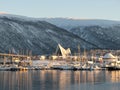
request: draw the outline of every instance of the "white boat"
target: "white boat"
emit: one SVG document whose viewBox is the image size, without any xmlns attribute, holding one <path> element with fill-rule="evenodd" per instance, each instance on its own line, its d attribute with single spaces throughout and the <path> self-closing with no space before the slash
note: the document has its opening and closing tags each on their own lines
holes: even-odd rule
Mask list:
<svg viewBox="0 0 120 90">
<path fill-rule="evenodd" d="M 84 64 L 81 69 L 84 70 L 93 70 L 93 67 L 91 66 L 87 66 L 89 65 Z"/>
<path fill-rule="evenodd" d="M 0 71 L 8 71 L 12 68 L 10 67 L 4 66 L 0 66 Z"/>
<path fill-rule="evenodd" d="M 93 68 L 95 70 L 101 70 L 104 69 L 96 65 L 94 65 Z"/>
<path fill-rule="evenodd" d="M 74 66 L 73 66 L 66 64 L 65 65 L 61 65 L 59 68 L 62 70 L 74 70 Z"/>
</svg>

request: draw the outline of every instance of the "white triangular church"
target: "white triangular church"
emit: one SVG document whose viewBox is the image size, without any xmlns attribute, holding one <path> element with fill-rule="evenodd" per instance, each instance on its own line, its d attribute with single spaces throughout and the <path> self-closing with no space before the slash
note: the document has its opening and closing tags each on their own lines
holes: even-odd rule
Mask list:
<svg viewBox="0 0 120 90">
<path fill-rule="evenodd" d="M 71 52 L 70 48 L 66 49 L 64 49 L 59 43 L 56 50 L 56 55 L 58 55 L 64 57 L 64 58 L 70 55 L 71 53 Z"/>
</svg>

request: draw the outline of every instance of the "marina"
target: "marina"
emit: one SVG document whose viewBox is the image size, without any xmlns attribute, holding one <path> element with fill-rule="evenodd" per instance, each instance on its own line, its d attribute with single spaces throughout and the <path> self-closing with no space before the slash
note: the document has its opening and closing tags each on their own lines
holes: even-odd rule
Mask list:
<svg viewBox="0 0 120 90">
<path fill-rule="evenodd" d="M 1 53 L 0 56 L 0 89 L 3 90 L 47 90 L 49 87 L 49 90 L 74 90 L 72 89 L 79 90 L 118 90 L 120 82 L 120 61 L 118 51 L 106 51 L 106 50 L 100 54 L 102 52 L 97 50 L 93 50 L 88 52 L 85 50 L 81 53 L 79 49 L 77 55 L 71 55 L 71 52 L 69 48 L 65 49 L 60 45 L 59 44 L 56 50 L 56 54 L 47 56 L 44 55 L 34 56 L 31 54 L 24 55 L 16 54 L 10 54 Z"/>
<path fill-rule="evenodd" d="M 5 0 L 0 0 L 0 90 L 120 90 L 120 12 L 119 14 L 120 6 L 120 0 L 58 0 Z"/>
<path fill-rule="evenodd" d="M 66 49 L 64 49 L 59 43 L 58 45 L 54 55 L 50 55 L 46 57 L 45 55 L 40 55 L 40 56 L 35 58 L 31 53 L 26 54 L 28 55 L 23 55 L 10 53 L 8 54 L 4 53 L 0 53 L 0 71 L 14 71 L 31 70 L 55 70 L 89 70 L 120 70 L 120 65 L 119 56 L 115 56 L 111 53 L 114 51 L 104 51 L 104 54 L 101 55 L 101 51 L 98 52 L 98 49 L 96 53 L 95 51 L 97 50 L 94 50 L 87 52 L 85 50 L 82 52 L 80 52 L 80 47 L 78 47 L 78 55 L 71 55 L 71 51 L 70 48 Z M 38 59 L 40 60 L 37 60 Z"/>
</svg>

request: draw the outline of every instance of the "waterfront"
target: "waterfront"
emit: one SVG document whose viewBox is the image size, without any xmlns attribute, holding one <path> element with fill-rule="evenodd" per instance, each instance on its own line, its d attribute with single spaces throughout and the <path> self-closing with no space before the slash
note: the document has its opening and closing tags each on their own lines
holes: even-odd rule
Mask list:
<svg viewBox="0 0 120 90">
<path fill-rule="evenodd" d="M 87 71 L 78 71 L 54 70 L 42 70 L 34 71 L 36 70 L 33 70 L 29 71 L 0 71 L 0 90 L 74 90 L 94 90 L 119 90 L 120 86 L 120 71 L 109 71 L 105 70 Z"/>
</svg>

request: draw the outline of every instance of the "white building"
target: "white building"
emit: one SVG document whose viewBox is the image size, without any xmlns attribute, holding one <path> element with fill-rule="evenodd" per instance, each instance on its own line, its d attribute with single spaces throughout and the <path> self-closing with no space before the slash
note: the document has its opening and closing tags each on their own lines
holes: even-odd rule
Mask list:
<svg viewBox="0 0 120 90">
<path fill-rule="evenodd" d="M 53 60 L 55 60 L 62 59 L 60 60 L 65 59 L 70 56 L 71 52 L 70 48 L 66 49 L 64 49 L 59 43 L 58 46 L 57 46 L 55 54 L 49 57 Z"/>
<path fill-rule="evenodd" d="M 110 65 L 115 66 L 116 64 L 117 61 L 118 63 L 118 59 L 115 55 L 114 57 L 111 53 L 106 53 L 103 57 L 103 63 L 104 67 L 108 67 Z"/>
</svg>

